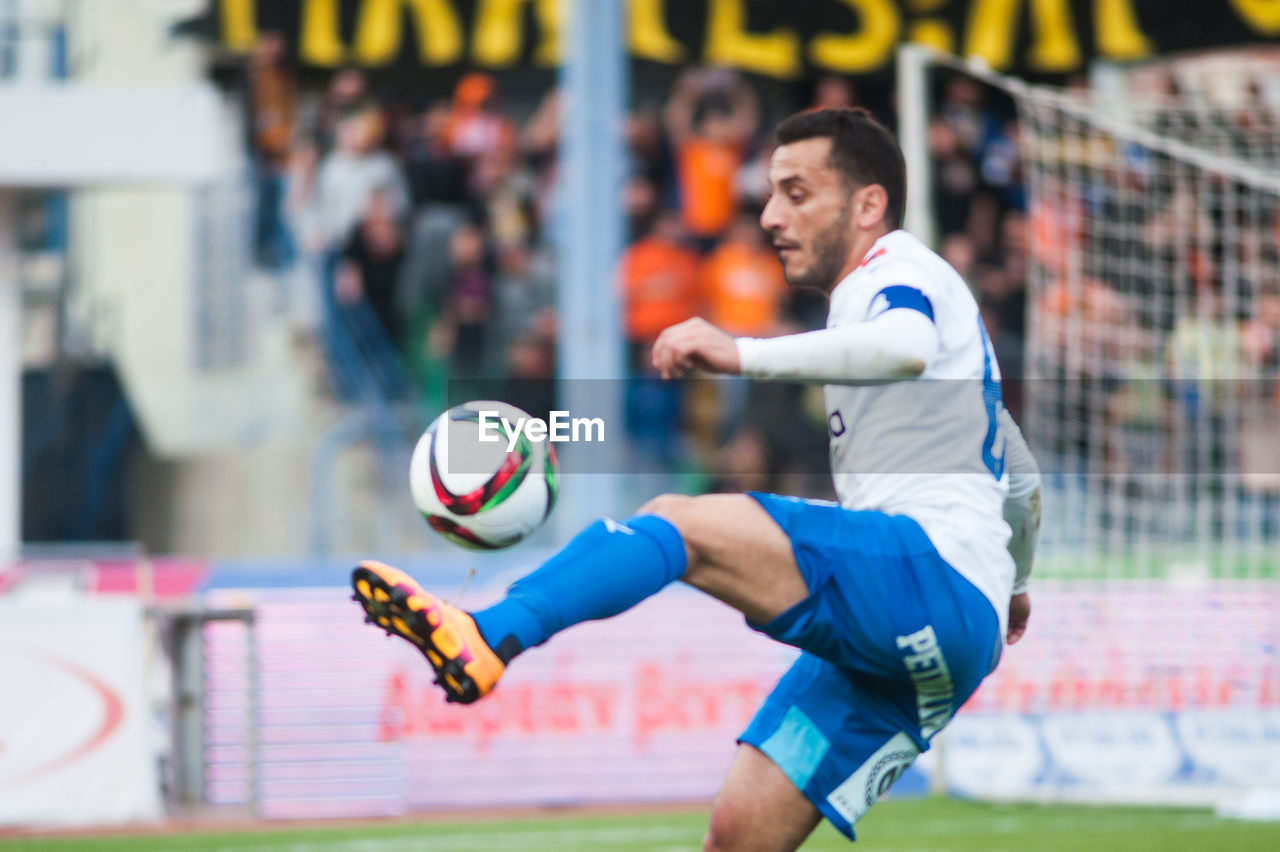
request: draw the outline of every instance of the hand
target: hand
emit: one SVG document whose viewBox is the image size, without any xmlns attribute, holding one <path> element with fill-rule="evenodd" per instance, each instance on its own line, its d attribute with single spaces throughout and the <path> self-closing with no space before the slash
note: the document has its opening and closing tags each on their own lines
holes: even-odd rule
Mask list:
<svg viewBox="0 0 1280 852">
<path fill-rule="evenodd" d="M 740 374 L 741 368 L 737 346 L 734 338 L 701 318 L 693 318 L 665 329 L 659 336 L 653 347 L 652 363 L 663 379 L 680 378 L 692 369 L 699 368 L 715 373 Z"/>
<path fill-rule="evenodd" d="M 1031 610 L 1031 604 L 1028 592 L 1011 596 L 1009 608 L 1007 644 L 1012 645 L 1019 641 L 1025 633 Z"/>
</svg>

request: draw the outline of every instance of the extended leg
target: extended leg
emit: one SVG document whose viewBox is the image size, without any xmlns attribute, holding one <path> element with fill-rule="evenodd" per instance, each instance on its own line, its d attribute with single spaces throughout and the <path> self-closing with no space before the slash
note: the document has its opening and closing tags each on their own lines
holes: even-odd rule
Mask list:
<svg viewBox="0 0 1280 852">
<path fill-rule="evenodd" d="M 605 520 L 590 526 L 547 563 L 513 585 L 504 600 L 474 616 L 481 631 L 495 648 L 505 644 L 511 650 L 507 657 L 541 643 L 572 624 L 617 615 L 679 578 L 742 611 L 753 623 L 767 622 L 807 596 L 808 590 L 795 563 L 788 538 L 758 502 L 746 495 L 710 495 L 695 497 L 664 495 L 648 502 L 636 516 L 621 524 Z"/>
<path fill-rule="evenodd" d="M 506 597 L 491 607 L 472 614 L 437 599 L 401 570 L 373 561 L 362 562 L 352 573 L 354 599 L 362 604 L 367 620 L 413 643 L 425 655 L 449 701 L 469 704 L 491 692 L 509 661 L 524 650 L 544 642 L 561 629 L 586 620 L 606 618 L 622 612 L 681 576 L 686 566 L 685 548 L 676 529 L 661 517 L 638 516 L 623 524 L 608 519 L 592 524 L 543 565 L 511 587 Z"/>
<path fill-rule="evenodd" d="M 404 573 L 375 562 L 362 563 L 352 576 L 357 598 L 372 621 L 414 643 L 427 657 L 450 700 L 471 703 L 489 692 L 511 658 L 573 624 L 617 615 L 679 578 L 741 610 L 752 622 L 765 623 L 806 597 L 808 591 L 782 529 L 755 500 L 742 494 L 693 497 L 667 495 L 649 502 L 638 515 L 622 523 L 606 520 L 592 524 L 542 566 L 513 585 L 504 599 L 484 610 L 468 614 L 434 598 Z"/>
</svg>

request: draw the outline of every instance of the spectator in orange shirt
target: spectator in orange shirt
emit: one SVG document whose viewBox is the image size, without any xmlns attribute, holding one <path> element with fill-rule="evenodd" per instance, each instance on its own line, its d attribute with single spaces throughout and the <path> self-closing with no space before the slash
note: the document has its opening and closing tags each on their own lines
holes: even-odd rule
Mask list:
<svg viewBox="0 0 1280 852">
<path fill-rule="evenodd" d="M 639 364 L 648 364 L 648 348 L 663 329 L 697 315 L 699 306 L 698 255 L 684 245 L 685 234 L 677 214 L 671 211 L 660 212 L 647 235 L 626 248 L 621 261 L 621 279 L 624 291 L 626 327 L 628 342 L 635 348 L 645 350 L 636 354 Z"/>
<path fill-rule="evenodd" d="M 444 129 L 444 140 L 449 152 L 470 164 L 472 174 L 473 191 L 484 194 L 487 173 L 494 168 L 496 162 L 505 161 L 516 153 L 518 138 L 514 124 L 495 109 L 497 93 L 495 80 L 487 74 L 473 72 L 462 77 L 455 89 L 451 112 Z"/>
<path fill-rule="evenodd" d="M 664 112 L 664 122 L 675 156 L 682 217 L 685 226 L 705 250 L 714 245 L 714 240 L 730 223 L 738 204 L 736 177 L 758 123 L 758 106 L 754 91 L 733 73 L 720 69 L 689 71 L 678 80 Z"/>
<path fill-rule="evenodd" d="M 250 148 L 254 156 L 256 184 L 256 205 L 254 225 L 254 253 L 256 262 L 265 269 L 279 271 L 289 266 L 295 257 L 296 249 L 284 218 L 287 168 L 297 123 L 297 96 L 295 75 L 287 60 L 284 39 L 279 32 L 264 32 L 255 45 L 248 67 L 248 92 Z"/>
<path fill-rule="evenodd" d="M 626 329 L 632 379 L 626 387 L 626 420 L 631 449 L 641 466 L 650 465 L 654 471 L 668 470 L 681 456 L 679 429 L 684 407 L 685 382 L 662 382 L 653 372 L 650 360 L 650 349 L 658 334 L 669 326 L 695 316 L 699 308 L 698 255 L 684 244 L 686 234 L 675 211 L 664 211 L 658 214 L 646 236 L 629 246 L 624 253 L 620 265 L 620 277 L 624 292 Z"/>
<path fill-rule="evenodd" d="M 789 292 L 775 251 L 765 245 L 764 234 L 756 217 L 746 212 L 739 212 L 719 246 L 704 260 L 700 276 L 705 314 L 709 321 L 735 336 L 764 337 L 777 335 L 781 306 Z M 749 383 L 740 377 L 727 377 L 716 382 L 720 400 L 720 414 L 717 440 L 727 440 L 737 427 L 747 404 Z"/>
<path fill-rule="evenodd" d="M 756 217 L 747 212 L 740 212 L 735 218 L 723 241 L 703 262 L 701 273 L 702 292 L 708 320 L 734 336 L 762 337 L 774 335 L 787 289 L 781 266 L 774 251 L 765 244 L 763 232 Z"/>
</svg>

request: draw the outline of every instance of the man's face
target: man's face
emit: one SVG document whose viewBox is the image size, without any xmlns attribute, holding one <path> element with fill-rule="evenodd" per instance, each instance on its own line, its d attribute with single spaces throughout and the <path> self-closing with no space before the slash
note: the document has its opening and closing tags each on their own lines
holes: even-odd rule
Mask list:
<svg viewBox="0 0 1280 852">
<path fill-rule="evenodd" d="M 814 137 L 778 147 L 772 157 L 769 174 L 772 193 L 761 215 L 761 225 L 768 232 L 782 263 L 786 280 L 793 286 L 831 290 L 847 262 L 854 234 L 851 218 L 851 194 L 841 177 L 829 164 L 831 140 L 825 137 Z"/>
</svg>

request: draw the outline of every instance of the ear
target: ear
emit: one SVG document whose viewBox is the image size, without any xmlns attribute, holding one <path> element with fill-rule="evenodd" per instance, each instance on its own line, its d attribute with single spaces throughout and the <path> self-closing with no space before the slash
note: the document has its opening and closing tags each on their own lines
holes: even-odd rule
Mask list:
<svg viewBox="0 0 1280 852">
<path fill-rule="evenodd" d="M 862 229 L 872 229 L 882 222 L 886 214 L 888 201 L 887 192 L 881 184 L 869 184 L 858 189 L 853 196 L 852 215 L 857 226 Z"/>
</svg>

